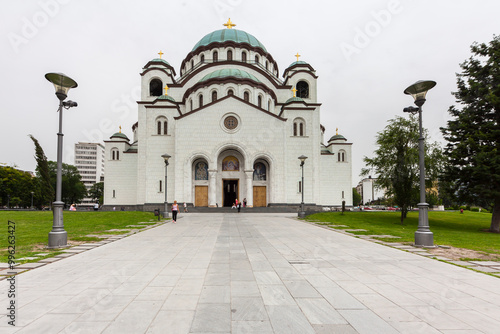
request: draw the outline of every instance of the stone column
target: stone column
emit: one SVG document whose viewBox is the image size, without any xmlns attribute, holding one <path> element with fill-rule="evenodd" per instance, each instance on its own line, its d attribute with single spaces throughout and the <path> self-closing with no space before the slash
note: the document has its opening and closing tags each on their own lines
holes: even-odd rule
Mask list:
<svg viewBox="0 0 500 334">
<path fill-rule="evenodd" d="M 247 207 L 253 207 L 253 170 L 245 170 L 246 179 L 247 191 L 246 200 L 247 198 Z"/>
<path fill-rule="evenodd" d="M 208 170 L 209 174 L 209 180 L 208 199 L 208 203 L 209 207 L 216 207 L 216 184 L 217 170 Z"/>
</svg>

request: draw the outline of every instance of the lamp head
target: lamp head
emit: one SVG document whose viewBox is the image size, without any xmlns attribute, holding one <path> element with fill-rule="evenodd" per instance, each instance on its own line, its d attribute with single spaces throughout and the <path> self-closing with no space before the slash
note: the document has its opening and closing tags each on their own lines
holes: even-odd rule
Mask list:
<svg viewBox="0 0 500 334">
<path fill-rule="evenodd" d="M 301 161 L 301 166 L 306 162 L 304 161 L 308 158 L 306 156 L 302 155 L 297 158 Z"/>
<path fill-rule="evenodd" d="M 171 156 L 167 154 L 164 154 L 160 157 L 162 157 L 167 165 L 168 165 L 168 160 Z"/>
<path fill-rule="evenodd" d="M 420 107 L 424 104 L 426 100 L 425 99 L 427 92 L 431 89 L 436 85 L 436 81 L 424 80 L 420 80 L 406 88 L 404 92 L 405 94 L 410 95 L 414 98 L 415 102 L 416 105 Z"/>
<path fill-rule="evenodd" d="M 67 98 L 67 94 L 70 88 L 75 88 L 79 85 L 74 80 L 67 76 L 62 73 L 47 73 L 45 76 L 46 79 L 52 83 L 53 83 L 56 91 L 56 96 L 62 101 Z"/>
</svg>

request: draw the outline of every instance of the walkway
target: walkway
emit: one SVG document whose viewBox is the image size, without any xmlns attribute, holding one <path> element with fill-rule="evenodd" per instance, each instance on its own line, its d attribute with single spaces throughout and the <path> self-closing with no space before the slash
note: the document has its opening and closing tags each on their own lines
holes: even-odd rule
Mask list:
<svg viewBox="0 0 500 334">
<path fill-rule="evenodd" d="M 499 333 L 500 279 L 298 221 L 289 214 L 199 214 L 189 213 L 175 224 L 169 223 L 87 251 L 21 274 L 17 276 L 17 327 L 8 326 L 6 316 L 0 316 L 0 333 L 284 333 L 384 333 Z M 8 282 L 4 279 L 0 284 L 0 306 L 4 313 L 8 304 Z"/>
</svg>

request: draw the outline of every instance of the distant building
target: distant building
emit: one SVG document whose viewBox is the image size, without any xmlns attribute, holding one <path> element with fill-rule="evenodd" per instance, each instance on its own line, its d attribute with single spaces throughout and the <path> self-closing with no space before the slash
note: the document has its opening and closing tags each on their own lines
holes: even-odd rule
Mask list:
<svg viewBox="0 0 500 334">
<path fill-rule="evenodd" d="M 104 173 L 104 161 L 105 153 L 104 146 L 98 143 L 90 143 L 80 142 L 75 145 L 75 165 L 78 170 L 87 189 L 87 191 L 96 183 L 103 181 Z M 92 205 L 96 202 L 90 198 L 83 198 L 81 205 Z"/>
<path fill-rule="evenodd" d="M 359 182 L 356 188 L 357 192 L 361 195 L 362 200 L 362 204 L 366 204 L 376 200 L 385 198 L 385 189 L 376 188 L 375 183 L 377 179 L 370 176 L 364 179 Z"/>
</svg>

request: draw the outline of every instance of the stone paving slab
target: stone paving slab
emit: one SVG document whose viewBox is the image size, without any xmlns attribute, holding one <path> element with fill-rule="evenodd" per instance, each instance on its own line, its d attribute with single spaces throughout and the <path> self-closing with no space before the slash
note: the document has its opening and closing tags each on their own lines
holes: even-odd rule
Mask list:
<svg viewBox="0 0 500 334">
<path fill-rule="evenodd" d="M 351 236 L 343 232 L 324 228 L 299 221 L 289 214 L 214 214 L 192 213 L 175 224 L 164 224 L 124 238 L 117 238 L 77 254 L 65 253 L 63 257 L 44 259 L 49 264 L 17 275 L 19 324 L 14 330 L 8 326 L 4 315 L 0 315 L 0 332 L 122 333 L 350 333 L 496 333 L 500 325 L 496 312 L 500 307 L 500 282 L 497 278 L 422 256 L 426 252 L 421 249 L 416 254 Z M 6 292 L 8 283 L 5 279 L 0 282 L 0 308 L 9 302 Z M 482 268 L 497 270 L 495 266 L 475 265 Z"/>
</svg>

